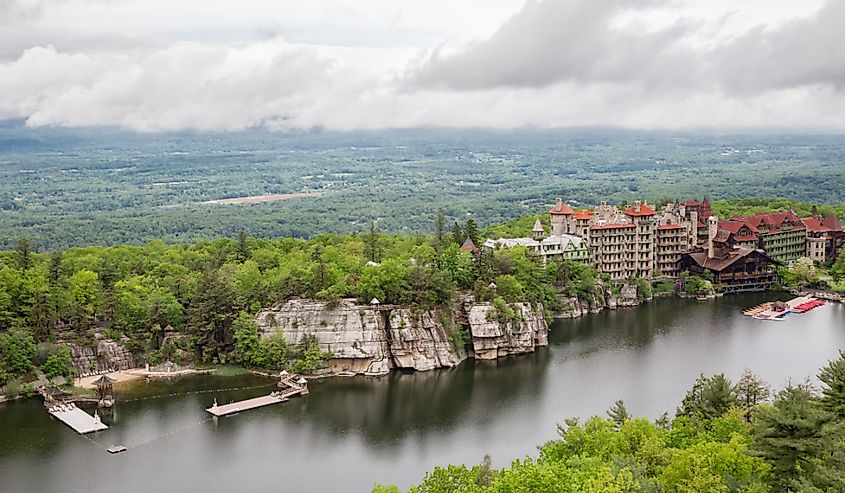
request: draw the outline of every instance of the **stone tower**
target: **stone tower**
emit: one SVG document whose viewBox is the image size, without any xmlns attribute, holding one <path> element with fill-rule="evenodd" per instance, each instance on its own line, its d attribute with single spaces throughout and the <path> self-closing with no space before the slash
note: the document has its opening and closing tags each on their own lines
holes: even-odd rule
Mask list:
<svg viewBox="0 0 845 493">
<path fill-rule="evenodd" d="M 561 198 L 557 198 L 554 206 L 549 211 L 552 228 L 552 235 L 558 236 L 566 233 L 569 234 L 574 234 L 576 227 L 575 228 L 574 212 L 567 204 L 563 202 Z"/>
<path fill-rule="evenodd" d="M 545 235 L 544 229 L 539 219 L 536 219 L 533 227 L 532 234 L 532 239 L 537 241 L 541 241 L 544 239 Z"/>
<path fill-rule="evenodd" d="M 714 239 L 718 232 L 718 219 L 717 217 L 710 215 L 707 220 L 708 229 L 707 244 L 707 248 L 708 258 L 714 258 L 715 254 L 714 247 Z"/>
</svg>

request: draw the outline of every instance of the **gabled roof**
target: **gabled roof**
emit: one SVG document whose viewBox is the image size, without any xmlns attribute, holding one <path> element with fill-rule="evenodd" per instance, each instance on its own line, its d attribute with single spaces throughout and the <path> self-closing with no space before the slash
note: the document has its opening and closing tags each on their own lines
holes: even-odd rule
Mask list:
<svg viewBox="0 0 845 493">
<path fill-rule="evenodd" d="M 100 386 L 106 386 L 111 385 L 117 382 L 117 380 L 111 378 L 106 375 L 102 375 L 101 377 L 96 380 L 92 382 L 92 384 L 99 387 Z"/>
<path fill-rule="evenodd" d="M 569 205 L 563 202 L 561 198 L 557 198 L 555 204 L 549 211 L 550 214 L 555 215 L 570 215 L 574 214 L 574 212 Z"/>
<path fill-rule="evenodd" d="M 733 248 L 719 248 L 715 250 L 713 258 L 708 257 L 708 253 L 705 251 L 686 253 L 692 260 L 702 268 L 718 272 L 722 271 L 729 267 L 738 261 L 749 256 L 758 256 L 763 262 L 781 265 L 781 263 L 766 255 L 762 250 L 739 247 Z"/>
<path fill-rule="evenodd" d="M 682 202 L 679 204 L 687 207 L 694 206 L 698 206 L 699 204 L 697 201 L 693 200 L 687 200 Z"/>
<path fill-rule="evenodd" d="M 718 225 L 718 229 L 727 231 L 733 233 L 737 233 L 743 226 L 747 226 L 752 232 L 756 233 L 757 229 L 752 225 L 745 222 L 733 220 L 727 221 L 719 221 Z"/>
<path fill-rule="evenodd" d="M 478 249 L 474 243 L 471 239 L 472 238 L 467 238 L 460 248 L 460 250 L 464 251 L 468 251 L 473 253 L 477 253 Z"/>
<path fill-rule="evenodd" d="M 624 211 L 625 214 L 631 216 L 646 216 L 655 215 L 656 211 L 646 204 L 642 203 L 628 208 Z"/>
<path fill-rule="evenodd" d="M 825 226 L 819 218 L 815 217 L 808 217 L 801 220 L 804 225 L 808 231 L 817 232 L 828 232 L 832 229 L 826 226 Z"/>
<path fill-rule="evenodd" d="M 842 227 L 837 217 L 833 214 L 829 213 L 823 217 L 821 223 L 832 230 L 841 231 Z"/>
</svg>

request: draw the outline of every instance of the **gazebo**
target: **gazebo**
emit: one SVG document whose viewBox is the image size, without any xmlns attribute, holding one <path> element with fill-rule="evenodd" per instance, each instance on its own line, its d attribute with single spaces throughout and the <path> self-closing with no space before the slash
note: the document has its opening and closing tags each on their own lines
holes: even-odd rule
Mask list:
<svg viewBox="0 0 845 493">
<path fill-rule="evenodd" d="M 113 379 L 106 375 L 102 375 L 101 377 L 91 383 L 96 386 L 99 398 L 102 401 L 113 401 L 113 384 L 117 382 L 117 380 Z"/>
</svg>

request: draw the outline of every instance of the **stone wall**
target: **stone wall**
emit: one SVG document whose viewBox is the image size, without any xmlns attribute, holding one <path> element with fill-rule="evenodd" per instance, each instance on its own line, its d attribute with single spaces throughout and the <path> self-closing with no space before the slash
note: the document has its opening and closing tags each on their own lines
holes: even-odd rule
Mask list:
<svg viewBox="0 0 845 493">
<path fill-rule="evenodd" d="M 466 338 L 470 341 L 471 355 L 481 360 L 533 351 L 538 346 L 547 346 L 548 334 L 542 307 L 519 303 L 511 305 L 521 320 L 517 323 L 500 324 L 496 321 L 487 321 L 487 313 L 494 309 L 490 303 L 477 303 L 470 297 L 464 297 L 450 309 L 416 310 L 409 307 L 383 306 L 378 310 L 370 306 L 356 304 L 353 300 L 344 300 L 334 305 L 314 300 L 294 299 L 259 312 L 256 319 L 264 336 L 280 332 L 289 343 L 296 343 L 306 334 L 314 335 L 323 351 L 331 352 L 335 356 L 328 362 L 331 370 L 375 375 L 387 373 L 391 368 L 403 368 L 421 371 L 455 366 L 470 356 L 464 346 Z"/>
</svg>

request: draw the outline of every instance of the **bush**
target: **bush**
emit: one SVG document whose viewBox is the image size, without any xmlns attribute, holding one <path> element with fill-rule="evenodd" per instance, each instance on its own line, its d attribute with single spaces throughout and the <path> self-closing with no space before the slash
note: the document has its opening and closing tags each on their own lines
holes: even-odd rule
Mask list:
<svg viewBox="0 0 845 493">
<path fill-rule="evenodd" d="M 69 348 L 66 346 L 61 346 L 58 350 L 50 354 L 41 369 L 50 380 L 60 376 L 67 378 L 73 374 L 73 367 Z"/>
</svg>

